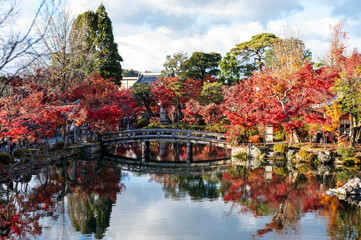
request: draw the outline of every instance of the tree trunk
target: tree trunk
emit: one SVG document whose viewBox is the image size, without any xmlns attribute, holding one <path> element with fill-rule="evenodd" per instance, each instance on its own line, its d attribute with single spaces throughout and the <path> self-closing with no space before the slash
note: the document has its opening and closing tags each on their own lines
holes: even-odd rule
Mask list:
<svg viewBox="0 0 361 240">
<path fill-rule="evenodd" d="M 177 122 L 179 125 L 180 121 L 181 110 L 179 96 L 177 96 Z"/>
<path fill-rule="evenodd" d="M 149 104 L 145 101 L 143 101 L 144 103 L 145 108 L 146 106 L 148 120 L 153 117 L 153 114 Z"/>
<path fill-rule="evenodd" d="M 356 122 L 353 116 L 351 116 L 350 121 L 350 148 L 353 148 L 355 144 L 355 128 Z"/>
<path fill-rule="evenodd" d="M 281 101 L 281 105 L 284 112 L 286 116 L 288 122 L 289 120 L 290 122 L 290 117 L 286 109 L 285 105 L 283 101 Z"/>
</svg>

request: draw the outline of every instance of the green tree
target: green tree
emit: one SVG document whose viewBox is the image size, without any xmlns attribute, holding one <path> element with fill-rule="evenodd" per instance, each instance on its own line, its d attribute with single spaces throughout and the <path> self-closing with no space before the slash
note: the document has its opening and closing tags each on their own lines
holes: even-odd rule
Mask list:
<svg viewBox="0 0 361 240">
<path fill-rule="evenodd" d="M 278 38 L 274 34 L 270 33 L 262 33 L 254 36 L 253 35 L 251 40 L 242 43 L 236 44 L 236 47 L 231 49 L 231 54 L 237 58 L 242 72 L 244 76 L 249 77 L 254 70 L 263 70 L 265 54 L 268 49 L 273 46 L 273 41 Z"/>
<path fill-rule="evenodd" d="M 216 83 L 218 82 L 210 83 L 205 82 L 203 86 L 202 85 L 202 90 L 200 96 L 200 98 L 202 102 L 202 104 L 206 105 L 211 103 L 220 104 L 223 100 L 224 98 L 222 86 L 222 83 Z"/>
<path fill-rule="evenodd" d="M 94 70 L 97 68 L 95 59 L 97 59 L 96 42 L 96 22 L 97 22 L 95 13 L 91 11 L 87 11 L 77 16 L 77 17 L 73 22 L 71 29 L 70 38 L 70 44 L 71 52 L 76 52 L 77 54 L 73 56 L 73 66 L 76 73 L 76 77 L 85 78 L 97 70 Z"/>
<path fill-rule="evenodd" d="M 87 11 L 77 16 L 72 26 L 72 37 L 82 35 L 84 40 L 77 44 L 72 47 L 83 50 L 83 54 L 79 54 L 76 64 L 78 68 L 83 68 L 84 75 L 89 75 L 90 73 L 97 72 L 104 78 L 113 78 L 115 83 L 119 85 L 122 78 L 122 68 L 120 62 L 124 60 L 122 58 L 118 52 L 118 46 L 114 41 L 114 37 L 112 27 L 112 23 L 107 13 L 103 4 L 101 4 L 96 12 Z"/>
<path fill-rule="evenodd" d="M 184 62 L 188 60 L 187 54 L 182 52 L 179 52 L 172 55 L 167 55 L 166 60 L 166 61 L 163 66 L 164 68 L 161 72 L 161 78 L 170 77 L 180 76 L 182 71 L 182 67 L 184 63 Z"/>
<path fill-rule="evenodd" d="M 351 118 L 350 130 L 351 134 L 350 139 L 350 147 L 354 147 L 354 145 L 361 136 L 361 110 L 360 106 L 361 98 L 361 59 L 358 53 L 354 53 L 350 58 L 346 59 L 346 63 L 348 63 L 344 68 L 339 74 L 339 78 L 336 78 L 334 85 L 332 89 L 338 92 L 337 100 L 341 106 L 341 111 L 345 114 L 349 114 Z"/>
<path fill-rule="evenodd" d="M 181 115 L 181 101 L 180 101 L 182 97 L 186 96 L 187 94 L 188 93 L 184 92 L 184 88 L 186 84 L 180 78 L 179 80 L 171 83 L 170 84 L 169 86 L 170 88 L 176 96 L 176 102 L 177 112 L 176 116 L 177 120 L 177 123 L 180 123 Z"/>
<path fill-rule="evenodd" d="M 147 118 L 149 119 L 154 116 L 153 115 L 151 108 L 155 103 L 154 99 L 152 94 L 151 87 L 148 83 L 137 83 L 133 85 L 132 92 L 133 92 L 133 96 L 135 100 L 139 106 L 143 106 L 146 108 L 147 112 Z"/>
<path fill-rule="evenodd" d="M 240 80 L 241 67 L 238 62 L 235 56 L 231 55 L 229 51 L 226 56 L 219 62 L 219 66 L 221 70 L 219 73 L 219 82 L 220 82 L 226 85 L 232 85 Z"/>
<path fill-rule="evenodd" d="M 186 61 L 185 62 L 182 67 L 182 73 L 181 78 L 184 79 L 188 79 L 188 78 L 196 80 L 203 81 L 206 77 L 210 75 L 217 76 L 219 72 L 218 66 L 219 62 L 221 59 L 221 54 L 212 52 L 210 53 L 198 52 L 194 52 L 190 58 Z"/>
<path fill-rule="evenodd" d="M 97 36 L 98 34 L 97 43 L 97 49 L 99 49 L 99 56 L 98 61 L 100 61 L 99 68 L 98 70 L 101 76 L 105 78 L 115 78 L 114 82 L 120 85 L 122 77 L 122 68 L 120 62 L 124 60 L 122 58 L 118 52 L 118 47 L 114 40 L 113 30 L 112 27 L 112 23 L 107 13 L 103 4 L 101 4 L 98 9 L 96 13 L 98 22 L 97 23 Z"/>
<path fill-rule="evenodd" d="M 123 76 L 126 77 L 138 77 L 139 73 L 139 71 L 131 69 L 123 69 Z"/>
</svg>

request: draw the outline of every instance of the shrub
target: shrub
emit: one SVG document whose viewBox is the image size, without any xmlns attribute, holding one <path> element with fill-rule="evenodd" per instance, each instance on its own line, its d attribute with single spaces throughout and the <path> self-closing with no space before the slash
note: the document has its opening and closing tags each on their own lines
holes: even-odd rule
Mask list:
<svg viewBox="0 0 361 240">
<path fill-rule="evenodd" d="M 159 128 L 158 124 L 153 122 L 149 123 L 151 124 L 147 124 L 149 125 L 143 128 L 151 128 L 149 129 Z"/>
<path fill-rule="evenodd" d="M 263 137 L 259 135 L 256 135 L 249 137 L 249 142 L 252 143 L 259 143 L 263 142 Z"/>
<path fill-rule="evenodd" d="M 276 151 L 282 154 L 285 154 L 288 149 L 288 146 L 286 144 L 278 143 L 274 145 L 273 150 L 274 151 Z"/>
<path fill-rule="evenodd" d="M 12 156 L 10 154 L 0 153 L 0 163 L 4 165 L 8 165 L 10 164 L 12 160 Z"/>
<path fill-rule="evenodd" d="M 62 141 L 58 142 L 57 141 L 54 147 L 54 150 L 63 150 L 64 146 L 65 143 Z"/>
<path fill-rule="evenodd" d="M 274 132 L 274 141 L 284 141 L 285 139 L 285 135 L 283 131 L 281 130 Z"/>
<path fill-rule="evenodd" d="M 136 122 L 138 128 L 142 128 L 148 126 L 149 123 L 147 119 L 138 119 Z"/>
<path fill-rule="evenodd" d="M 297 154 L 301 159 L 302 161 L 310 163 L 315 163 L 316 158 L 315 155 L 311 152 L 309 152 L 303 149 L 301 149 Z"/>
<path fill-rule="evenodd" d="M 353 155 L 352 151 L 346 148 L 341 146 L 341 148 L 340 146 L 337 150 L 337 153 L 344 159 L 346 159 L 352 157 Z"/>
<path fill-rule="evenodd" d="M 218 123 L 216 124 L 209 124 L 206 126 L 206 130 L 209 131 L 219 133 L 224 133 L 228 130 L 224 127 L 224 125 Z"/>
<path fill-rule="evenodd" d="M 23 151 L 22 149 L 17 149 L 13 152 L 13 156 L 16 158 L 21 158 L 22 157 L 24 152 Z"/>
</svg>

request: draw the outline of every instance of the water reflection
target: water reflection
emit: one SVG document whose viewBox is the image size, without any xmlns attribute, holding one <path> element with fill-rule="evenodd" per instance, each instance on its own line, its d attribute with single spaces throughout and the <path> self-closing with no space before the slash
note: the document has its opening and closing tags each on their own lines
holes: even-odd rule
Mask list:
<svg viewBox="0 0 361 240">
<path fill-rule="evenodd" d="M 220 176 L 215 174 L 211 175 L 205 175 L 207 174 L 199 175 L 162 175 L 154 174 L 150 176 L 150 180 L 158 183 L 163 185 L 163 189 L 166 198 L 171 198 L 176 200 L 183 199 L 187 196 L 190 196 L 192 200 L 202 200 L 207 199 L 209 200 L 216 199 L 220 196 L 218 191 L 220 179 Z"/>
<path fill-rule="evenodd" d="M 304 169 L 312 169 L 312 166 L 305 165 L 294 171 L 287 171 L 285 167 L 273 168 L 272 176 L 270 176 L 269 166 L 255 169 L 251 171 L 244 168 L 237 172 L 224 172 L 222 179 L 222 186 L 221 188 L 223 199 L 228 202 L 232 202 L 232 211 L 237 209 L 240 214 L 251 213 L 256 217 L 265 216 L 271 216 L 271 221 L 265 224 L 264 228 L 258 229 L 253 236 L 263 237 L 268 233 L 273 232 L 277 235 L 284 236 L 296 236 L 302 233 L 301 220 L 310 213 L 328 220 L 327 236 L 332 238 L 341 239 L 349 238 L 354 239 L 360 239 L 361 221 L 361 214 L 359 206 L 361 205 L 361 198 L 348 197 L 345 199 L 334 196 L 326 196 L 324 192 L 334 185 L 340 173 L 334 172 L 331 178 L 327 177 L 329 173 L 330 168 L 322 167 L 317 167 L 321 172 L 326 174 L 319 175 Z M 303 174 L 298 170 L 305 171 Z"/>
<path fill-rule="evenodd" d="M 142 142 L 138 143 L 123 143 L 117 144 L 115 151 L 115 155 L 130 158 L 136 159 L 140 159 L 143 157 L 144 151 L 142 153 L 142 144 L 146 149 L 146 153 L 148 160 L 153 161 L 172 161 L 183 162 L 187 161 L 187 154 L 190 148 L 191 150 L 192 161 L 203 161 L 225 159 L 230 158 L 230 150 L 212 145 L 195 144 L 191 144 L 184 142 Z"/>
<path fill-rule="evenodd" d="M 68 168 L 68 172 L 72 172 L 75 173 L 71 187 L 71 193 L 67 195 L 68 211 L 71 222 L 76 231 L 79 231 L 83 234 L 95 234 L 95 238 L 99 239 L 103 237 L 106 230 L 109 226 L 112 209 L 113 204 L 116 202 L 117 194 L 121 192 L 125 188 L 124 184 L 120 184 L 121 174 L 120 169 L 104 168 L 96 167 L 96 162 L 74 161 L 72 166 Z"/>
<path fill-rule="evenodd" d="M 95 162 L 81 161 L 75 161 L 71 162 L 64 162 L 57 166 L 47 167 L 32 176 L 14 176 L 15 183 L 12 191 L 5 190 L 4 183 L 2 186 L 1 196 L 0 215 L 1 220 L 0 233 L 2 237 L 31 239 L 37 236 L 41 236 L 44 229 L 41 223 L 45 221 L 56 222 L 65 215 L 69 216 L 71 223 L 75 230 L 85 234 L 94 234 L 95 238 L 102 238 L 108 226 L 113 204 L 116 202 L 116 196 L 125 188 L 123 184 L 120 184 L 121 174 L 119 169 L 100 168 L 95 166 Z M 69 239 L 69 236 L 56 236 L 65 239 Z"/>
<path fill-rule="evenodd" d="M 357 169 L 339 170 L 324 166 L 318 167 L 307 165 L 292 166 L 279 163 L 265 166 L 251 163 L 252 169 L 245 167 L 233 167 L 224 172 L 183 175 L 155 174 L 141 174 L 121 171 L 119 167 L 104 167 L 101 161 L 87 161 L 73 160 L 45 168 L 33 175 L 13 176 L 12 186 L 5 182 L 1 185 L 0 192 L 1 199 L 0 206 L 0 233 L 4 238 L 43 239 L 74 239 L 85 238 L 98 239 L 105 238 L 122 239 L 118 234 L 123 233 L 125 238 L 139 234 L 155 238 L 166 236 L 170 238 L 179 236 L 181 229 L 187 229 L 187 236 L 202 239 L 217 239 L 222 235 L 248 239 L 261 237 L 278 238 L 305 238 L 310 235 L 340 239 L 350 238 L 357 239 L 361 237 L 361 199 L 356 197 L 340 199 L 336 196 L 326 196 L 324 192 L 358 173 Z M 307 228 L 311 216 L 314 229 Z M 207 233 L 198 230 L 207 225 Z M 236 227 L 242 222 L 242 228 Z M 207 216 L 200 221 L 200 216 Z M 190 220 L 184 222 L 184 217 Z"/>
</svg>

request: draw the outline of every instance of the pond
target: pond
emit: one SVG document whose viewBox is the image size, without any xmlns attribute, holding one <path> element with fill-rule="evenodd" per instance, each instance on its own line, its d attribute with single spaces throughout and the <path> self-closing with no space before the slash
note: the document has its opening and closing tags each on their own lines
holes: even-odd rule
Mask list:
<svg viewBox="0 0 361 240">
<path fill-rule="evenodd" d="M 15 177 L 12 191 L 6 191 L 6 184 L 1 184 L 1 234 L 6 238 L 19 239 L 260 239 L 306 239 L 347 238 L 358 239 L 361 234 L 361 211 L 358 199 L 339 199 L 335 196 L 326 196 L 324 192 L 358 173 L 358 169 L 341 170 L 331 169 L 326 166 L 317 168 L 306 165 L 292 167 L 280 164 L 261 166 L 250 169 L 243 167 L 232 167 L 222 172 L 205 172 L 201 174 L 178 175 L 141 173 L 122 170 L 120 164 L 110 164 L 100 160 L 93 161 L 73 160 L 44 168 L 28 176 Z"/>
<path fill-rule="evenodd" d="M 206 161 L 229 159 L 231 154 L 230 148 L 228 149 L 209 144 L 208 145 L 202 144 L 190 144 L 191 147 L 187 147 L 187 142 L 169 142 L 155 141 L 151 141 L 146 143 L 147 155 L 147 161 L 175 162 L 186 162 L 187 158 L 188 150 L 190 150 L 192 154 L 191 155 L 193 162 Z M 125 157 L 138 160 L 142 158 L 142 142 L 135 142 L 133 143 L 125 143 L 117 144 L 115 149 L 113 153 L 118 156 Z"/>
</svg>

